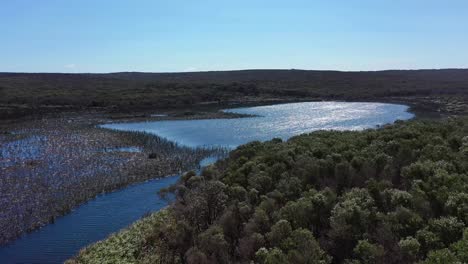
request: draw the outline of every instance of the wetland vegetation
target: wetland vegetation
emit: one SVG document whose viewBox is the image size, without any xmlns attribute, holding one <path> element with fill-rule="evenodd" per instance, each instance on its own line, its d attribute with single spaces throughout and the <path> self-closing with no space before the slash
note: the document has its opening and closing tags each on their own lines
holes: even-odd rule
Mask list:
<svg viewBox="0 0 468 264">
<path fill-rule="evenodd" d="M 246 1 L 104 1 L 1 1 L 0 82 L 0 264 L 219 264 L 468 264 L 468 1 L 370 1 Z"/>
<path fill-rule="evenodd" d="M 159 122 L 148 122 L 126 123 L 144 118 L 130 118 L 122 116 L 118 124 L 108 124 L 111 120 L 93 115 L 44 119 L 22 124 L 35 129 L 12 129 L 9 133 L 11 142 L 5 144 L 3 156 L 9 167 L 11 176 L 20 176 L 20 171 L 15 168 L 31 161 L 39 166 L 23 170 L 34 175 L 31 179 L 41 179 L 40 175 L 53 175 L 58 187 L 48 186 L 38 194 L 26 193 L 27 197 L 42 198 L 45 192 L 52 197 L 59 194 L 60 200 L 40 200 L 39 206 L 48 205 L 52 208 L 66 208 L 79 202 L 78 198 L 89 199 L 97 191 L 104 189 L 109 191 L 139 181 L 156 177 L 184 167 L 194 168 L 197 161 L 204 156 L 217 156 L 225 154 L 224 149 L 215 146 L 233 147 L 252 140 L 267 140 L 277 136 L 285 139 L 298 134 L 322 128 L 335 129 L 361 129 L 412 117 L 406 106 L 374 103 L 308 102 L 257 107 L 229 109 L 216 113 L 199 113 L 195 112 L 158 116 Z M 138 219 L 143 213 L 161 209 L 169 200 L 159 199 L 153 194 L 159 189 L 172 184 L 176 178 L 170 176 L 170 180 L 157 180 L 131 186 L 121 191 L 99 197 L 41 230 L 27 235 L 0 249 L 0 257 L 11 262 L 62 262 L 87 244 L 101 239 Z M 36 221 L 47 219 L 42 217 L 51 215 L 51 222 L 55 219 L 54 211 L 45 209 L 35 210 L 27 206 L 28 211 L 22 214 L 23 218 L 12 219 L 20 223 L 31 224 L 31 215 Z M 191 148 L 176 145 L 186 143 L 182 139 L 199 135 L 199 144 L 189 144 Z M 11 208 L 7 213 L 11 218 L 5 218 L 5 227 L 9 228 L 6 222 L 15 216 L 16 209 Z M 243 117 L 247 118 L 199 120 L 208 117 Z M 105 124 L 98 126 L 113 129 L 124 129 L 120 132 L 96 128 L 96 123 Z M 170 142 L 146 132 L 154 133 L 174 141 Z M 175 115 L 175 119 L 188 118 L 192 120 L 167 120 Z M 166 133 L 158 132 L 157 127 L 164 129 Z M 25 143 L 16 136 L 28 139 Z M 45 169 L 40 164 L 52 165 Z M 81 179 L 90 179 L 84 185 Z M 11 191 L 16 190 L 5 183 Z M 24 205 L 31 204 L 25 199 Z M 71 168 L 71 173 L 63 168 Z M 15 198 L 12 194 L 7 200 Z M 109 217 L 115 218 L 109 223 Z M 74 227 L 67 229 L 67 224 Z M 50 255 L 42 253 L 51 251 Z M 74 182 L 68 183 L 68 178 Z"/>
<path fill-rule="evenodd" d="M 78 205 L 102 193 L 116 190 L 129 184 L 180 173 L 193 168 L 205 157 L 224 151 L 222 150 L 183 147 L 150 134 L 113 131 L 95 127 L 90 120 L 83 118 L 72 119 L 66 118 L 53 118 L 17 124 L 9 133 L 0 134 L 0 171 L 2 175 L 0 179 L 0 244 L 4 244 L 25 233 L 52 222 L 57 217 L 67 213 Z"/>
<path fill-rule="evenodd" d="M 126 235 L 116 234 L 110 241 L 103 241 L 82 251 L 73 261 L 81 263 L 116 262 L 115 245 L 122 252 L 131 252 L 130 263 L 174 262 L 203 263 L 255 261 L 261 263 L 300 263 L 304 258 L 327 262 L 371 263 L 381 261 L 390 263 L 445 259 L 463 262 L 466 240 L 462 234 L 466 224 L 466 165 L 462 159 L 466 138 L 465 119 L 456 119 L 443 124 L 414 121 L 374 131 L 358 132 L 319 132 L 282 142 L 278 140 L 248 144 L 231 153 L 231 157 L 206 170 L 201 176 L 187 175 L 172 189 L 178 200 L 163 213 L 154 214 L 131 227 Z M 339 100 L 407 103 L 419 116 L 463 115 L 468 113 L 466 90 L 468 86 L 467 70 L 441 70 L 356 72 L 269 70 L 160 74 L 146 73 L 78 74 L 46 74 L 0 73 L 0 173 L 0 244 L 4 244 L 25 233 L 45 225 L 99 194 L 121 188 L 127 185 L 192 169 L 205 157 L 225 150 L 187 148 L 145 133 L 109 131 L 94 126 L 99 123 L 132 121 L 234 117 L 241 116 L 212 111 L 226 105 L 249 105 L 308 100 Z M 297 212 L 305 210 L 314 217 L 300 223 L 285 214 L 288 209 Z M 410 180 L 404 175 L 412 166 L 425 168 Z M 320 198 L 325 205 L 317 210 L 314 199 Z M 348 233 L 340 236 L 337 230 L 341 224 Z M 448 241 L 441 233 L 450 231 L 453 239 Z M 438 230 L 439 226 L 452 226 L 453 230 Z M 220 197 L 220 203 L 207 201 L 213 197 Z M 332 216 L 340 210 L 344 211 L 342 218 Z M 235 155 L 244 151 L 247 161 Z M 427 186 L 443 188 L 431 192 Z M 366 208 L 357 207 L 352 203 L 363 204 Z M 431 148 L 424 147 L 422 143 L 430 143 Z M 393 196 L 404 196 L 403 202 Z M 211 210 L 202 211 L 208 203 Z M 305 250 L 314 254 L 305 256 Z"/>
</svg>

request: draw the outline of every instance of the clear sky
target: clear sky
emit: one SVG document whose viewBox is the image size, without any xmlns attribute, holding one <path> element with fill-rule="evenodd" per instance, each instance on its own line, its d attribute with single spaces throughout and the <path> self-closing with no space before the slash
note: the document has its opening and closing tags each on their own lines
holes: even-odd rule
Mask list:
<svg viewBox="0 0 468 264">
<path fill-rule="evenodd" d="M 145 71 L 158 72 L 247 69 L 260 68 L 363 70 L 432 68 L 468 68 L 468 0 L 247 0 L 0 0 L 0 71 L 43 72 L 92 72 Z"/>
</svg>

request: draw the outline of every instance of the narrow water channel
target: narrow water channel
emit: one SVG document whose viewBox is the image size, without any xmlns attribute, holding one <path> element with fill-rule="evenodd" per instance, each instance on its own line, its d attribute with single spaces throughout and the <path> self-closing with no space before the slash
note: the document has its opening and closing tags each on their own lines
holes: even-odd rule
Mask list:
<svg viewBox="0 0 468 264">
<path fill-rule="evenodd" d="M 102 127 L 128 131 L 143 131 L 156 134 L 183 145 L 192 146 L 221 146 L 233 148 L 241 144 L 254 140 L 268 140 L 275 137 L 287 139 L 295 135 L 318 130 L 360 130 L 394 122 L 399 119 L 404 120 L 414 117 L 405 105 L 369 103 L 314 102 L 312 103 L 300 103 L 224 110 L 228 112 L 257 115 L 249 118 L 151 122 L 116 124 L 109 124 Z M 0 248 L 0 263 L 60 263 L 74 255 L 82 248 L 89 244 L 105 238 L 110 234 L 127 226 L 147 213 L 156 211 L 167 205 L 170 201 L 159 198 L 156 194 L 159 189 L 169 186 L 177 181 L 178 175 L 133 185 L 121 190 L 100 196 L 79 207 L 68 215 L 58 218 L 55 223 L 24 236 L 4 247 Z M 212 157 L 201 162 L 202 166 L 212 162 L 216 159 Z"/>
<path fill-rule="evenodd" d="M 158 190 L 176 182 L 178 176 L 164 178 L 149 181 L 139 184 L 132 185 L 122 190 L 99 196 L 76 209 L 66 216 L 57 218 L 54 224 L 50 224 L 34 232 L 27 234 L 8 245 L 0 249 L 0 263 L 4 264 L 15 263 L 62 263 L 87 245 L 105 238 L 110 234 L 123 228 L 142 217 L 145 213 L 159 210 L 168 204 L 168 200 L 160 199 L 157 195 Z"/>
</svg>

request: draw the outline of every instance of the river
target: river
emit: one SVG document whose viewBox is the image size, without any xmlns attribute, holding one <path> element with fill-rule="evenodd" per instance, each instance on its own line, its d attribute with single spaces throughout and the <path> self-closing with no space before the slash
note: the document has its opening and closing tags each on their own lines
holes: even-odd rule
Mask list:
<svg viewBox="0 0 468 264">
<path fill-rule="evenodd" d="M 309 102 L 229 109 L 223 111 L 251 115 L 252 117 L 229 119 L 187 120 L 106 124 L 101 126 L 105 128 L 129 131 L 143 131 L 156 134 L 169 140 L 192 147 L 207 146 L 220 146 L 232 148 L 253 140 L 265 141 L 274 138 L 281 138 L 285 140 L 293 136 L 317 130 L 361 130 L 412 118 L 414 114 L 408 113 L 408 107 L 403 105 L 375 103 L 315 102 Z M 158 190 L 176 182 L 178 175 L 131 185 L 121 190 L 99 196 L 66 215 L 57 219 L 55 223 L 23 236 L 6 246 L 0 248 L 0 263 L 60 263 L 74 255 L 82 248 L 89 244 L 102 239 L 134 222 L 146 213 L 156 211 L 167 205 L 169 201 L 158 198 L 156 194 Z M 214 160 L 208 158 L 200 165 L 206 165 Z"/>
</svg>

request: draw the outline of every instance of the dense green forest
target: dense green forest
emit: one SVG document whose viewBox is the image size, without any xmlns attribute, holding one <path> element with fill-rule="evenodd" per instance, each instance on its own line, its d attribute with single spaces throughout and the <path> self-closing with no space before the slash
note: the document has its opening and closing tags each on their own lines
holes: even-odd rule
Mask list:
<svg viewBox="0 0 468 264">
<path fill-rule="evenodd" d="M 140 73 L 136 72 L 101 74 L 8 73 L 0 73 L 0 118 L 13 118 L 26 115 L 42 113 L 96 109 L 118 112 L 130 112 L 160 109 L 171 109 L 210 104 L 220 105 L 235 103 L 264 102 L 292 100 L 363 100 L 404 102 L 424 108 L 437 109 L 442 105 L 447 105 L 447 99 L 450 104 L 449 112 L 468 112 L 462 103 L 468 101 L 468 69 L 447 69 L 445 70 L 419 70 L 397 71 L 357 72 L 288 70 L 255 70 L 181 73 Z"/>
<path fill-rule="evenodd" d="M 468 119 L 452 118 L 444 121 L 418 121 L 400 122 L 374 130 L 354 132 L 321 131 L 295 137 L 284 143 L 278 138 L 265 143 L 253 142 L 242 146 L 230 153 L 229 157 L 205 169 L 200 175 L 190 172 L 181 177 L 180 182 L 163 193 L 173 192 L 177 199 L 168 209 L 153 216 L 150 228 L 136 236 L 120 235 L 83 251 L 74 261 L 89 264 L 96 255 L 104 264 L 110 257 L 137 263 L 269 263 L 447 263 L 468 263 Z M 123 246 L 118 250 L 106 250 L 106 246 Z"/>
</svg>

